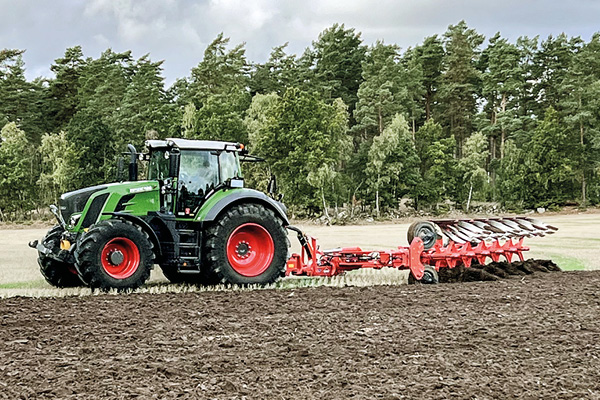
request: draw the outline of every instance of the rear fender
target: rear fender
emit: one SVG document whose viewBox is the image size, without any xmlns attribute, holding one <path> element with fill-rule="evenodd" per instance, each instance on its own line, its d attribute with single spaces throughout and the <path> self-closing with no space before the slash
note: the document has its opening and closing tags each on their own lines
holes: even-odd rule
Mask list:
<svg viewBox="0 0 600 400">
<path fill-rule="evenodd" d="M 199 220 L 206 222 L 211 222 L 217 219 L 220 214 L 232 206 L 241 203 L 255 203 L 260 204 L 272 210 L 277 216 L 283 220 L 285 226 L 289 225 L 289 222 L 284 205 L 274 200 L 262 192 L 250 189 L 242 189 L 233 191 L 228 195 L 218 200 L 215 204 L 210 207 L 207 212 L 199 214 Z"/>
</svg>

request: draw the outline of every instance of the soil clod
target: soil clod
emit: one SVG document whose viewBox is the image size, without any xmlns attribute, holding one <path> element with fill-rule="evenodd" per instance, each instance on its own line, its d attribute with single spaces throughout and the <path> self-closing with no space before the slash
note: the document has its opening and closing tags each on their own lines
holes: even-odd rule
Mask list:
<svg viewBox="0 0 600 400">
<path fill-rule="evenodd" d="M 540 272 L 542 273 L 557 272 L 562 271 L 557 265 L 550 260 L 539 260 L 529 259 L 524 261 L 518 261 L 509 263 L 505 261 L 494 262 L 484 265 L 474 263 L 471 267 L 467 268 L 461 265 L 454 268 L 442 268 L 438 271 L 440 283 L 470 282 L 477 281 L 495 281 L 501 279 L 509 279 L 513 277 L 520 277 Z"/>
</svg>

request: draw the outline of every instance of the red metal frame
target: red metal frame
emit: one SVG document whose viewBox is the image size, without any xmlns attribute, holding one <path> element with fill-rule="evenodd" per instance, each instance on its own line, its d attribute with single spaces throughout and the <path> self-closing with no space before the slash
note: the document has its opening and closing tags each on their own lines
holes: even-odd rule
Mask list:
<svg viewBox="0 0 600 400">
<path fill-rule="evenodd" d="M 371 268 L 380 269 L 386 267 L 401 269 L 409 269 L 415 278 L 419 281 L 423 276 L 425 264 L 433 266 L 438 270 L 442 268 L 453 268 L 462 265 L 468 268 L 475 259 L 481 265 L 485 264 L 488 257 L 497 262 L 503 256 L 509 263 L 515 254 L 523 262 L 523 252 L 530 248 L 523 246 L 523 238 L 514 243 L 511 238 L 505 241 L 495 240 L 487 242 L 482 241 L 474 247 L 470 243 L 458 244 L 450 241 L 445 245 L 442 239 L 438 239 L 432 249 L 424 250 L 423 240 L 416 236 L 408 247 L 399 246 L 397 250 L 377 251 L 365 251 L 358 247 L 350 247 L 326 251 L 319 250 L 316 239 L 303 234 L 297 230 L 302 249 L 301 254 L 294 253 L 287 262 L 286 275 L 315 276 L 333 276 L 343 274 L 344 272 L 363 268 Z"/>
</svg>

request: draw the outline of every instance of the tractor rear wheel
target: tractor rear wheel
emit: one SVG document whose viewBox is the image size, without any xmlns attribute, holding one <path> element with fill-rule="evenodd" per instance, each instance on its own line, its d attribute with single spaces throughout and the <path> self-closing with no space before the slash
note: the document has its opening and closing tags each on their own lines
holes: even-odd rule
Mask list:
<svg viewBox="0 0 600 400">
<path fill-rule="evenodd" d="M 113 288 L 120 290 L 134 289 L 143 285 L 149 277 L 153 264 L 154 254 L 152 250 L 153 245 L 148 236 L 140 227 L 120 220 L 110 219 L 94 224 L 83 236 L 78 244 L 75 254 L 77 270 L 83 281 L 91 287 L 106 290 Z"/>
<path fill-rule="evenodd" d="M 83 286 L 83 282 L 81 281 L 73 264 L 58 261 L 40 252 L 38 254 L 38 263 L 42 274 L 48 283 L 58 288 Z M 58 225 L 50 229 L 46 235 L 42 240 L 42 243 L 56 254 L 60 251 L 60 240 L 65 229 Z"/>
<path fill-rule="evenodd" d="M 244 204 L 234 206 L 222 215 L 207 231 L 204 252 L 205 260 L 204 265 L 210 268 L 204 277 L 204 281 L 245 285 L 252 284 L 269 284 L 284 276 L 289 244 L 286 231 L 283 225 L 283 221 L 275 215 L 273 211 L 259 204 Z"/>
<path fill-rule="evenodd" d="M 423 277 L 419 280 L 416 279 L 410 271 L 408 279 L 408 284 L 439 284 L 439 278 L 437 270 L 432 266 L 426 265 L 425 268 Z"/>
</svg>

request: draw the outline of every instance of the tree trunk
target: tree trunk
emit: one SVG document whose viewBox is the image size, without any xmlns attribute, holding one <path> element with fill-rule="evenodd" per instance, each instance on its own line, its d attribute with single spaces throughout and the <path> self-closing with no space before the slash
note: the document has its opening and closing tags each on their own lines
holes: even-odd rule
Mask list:
<svg viewBox="0 0 600 400">
<path fill-rule="evenodd" d="M 455 140 L 457 145 L 456 148 L 456 154 L 457 158 L 461 158 L 462 152 L 462 144 L 459 135 L 455 130 L 455 118 L 453 115 L 450 119 L 450 131 Z"/>
<path fill-rule="evenodd" d="M 495 157 L 496 149 L 496 141 L 494 136 L 490 136 L 490 159 L 493 160 L 497 157 Z M 496 190 L 495 186 L 496 176 L 496 171 L 497 170 L 493 169 L 490 172 L 491 181 L 492 187 L 493 193 L 492 191 L 493 199 L 496 200 Z M 490 169 L 492 168 L 487 168 Z"/>
<path fill-rule="evenodd" d="M 328 224 L 331 224 L 331 219 L 330 217 L 327 209 L 327 205 L 325 199 L 323 187 L 321 187 L 321 193 L 322 201 L 323 205 L 324 213 L 328 222 Z"/>
<path fill-rule="evenodd" d="M 336 218 L 339 216 L 338 199 L 338 191 L 336 190 L 334 181 L 333 180 L 331 184 L 332 188 L 332 193 L 336 194 L 335 195 L 335 204 L 334 206 Z"/>
<path fill-rule="evenodd" d="M 354 215 L 354 211 L 356 202 L 356 194 L 359 189 L 362 185 L 364 181 L 361 181 L 358 186 L 354 189 L 352 196 L 351 203 L 351 216 L 353 219 Z"/>
<path fill-rule="evenodd" d="M 586 195 L 586 181 L 585 172 L 583 169 L 582 174 L 582 189 L 581 187 L 582 193 L 582 202 L 581 206 L 584 207 L 586 207 L 587 202 Z"/>
<path fill-rule="evenodd" d="M 379 134 L 381 135 L 383 131 L 383 119 L 381 109 L 381 107 L 378 107 L 378 118 L 379 130 Z"/>
<path fill-rule="evenodd" d="M 430 109 L 431 97 L 432 95 L 430 90 L 428 90 L 426 96 L 425 100 L 426 116 L 426 120 L 427 122 L 430 118 Z"/>
<path fill-rule="evenodd" d="M 582 149 L 581 154 L 583 159 L 582 166 L 582 207 L 586 207 L 586 187 L 585 170 L 585 166 L 584 143 L 584 128 L 583 123 L 580 119 L 580 142 Z M 580 95 L 579 98 L 579 106 L 581 110 L 582 104 L 582 100 Z"/>
<path fill-rule="evenodd" d="M 416 140 L 416 124 L 414 116 L 412 119 L 412 136 L 413 144 Z"/>
<path fill-rule="evenodd" d="M 471 199 L 472 197 L 473 185 L 471 182 L 469 193 L 468 199 L 466 207 L 466 212 L 468 213 L 469 211 Z"/>
<path fill-rule="evenodd" d="M 380 214 L 379 201 L 379 184 L 377 185 L 376 194 L 376 214 L 379 219 Z M 377 177 L 378 183 L 380 180 L 380 174 L 379 173 Z"/>
<path fill-rule="evenodd" d="M 493 133 L 490 137 L 490 151 L 491 157 L 492 159 L 496 158 L 495 145 L 495 132 L 493 132 Z M 495 104 L 492 104 L 492 114 L 490 120 L 491 125 L 494 126 L 497 124 L 497 115 L 496 108 Z"/>
<path fill-rule="evenodd" d="M 504 126 L 502 126 L 501 129 L 501 134 L 500 155 L 500 159 L 504 159 L 504 148 L 505 144 L 506 134 Z M 501 104 L 501 109 L 502 113 L 504 113 L 506 109 L 506 104 L 507 100 L 505 92 L 504 94 L 503 92 Z"/>
</svg>

